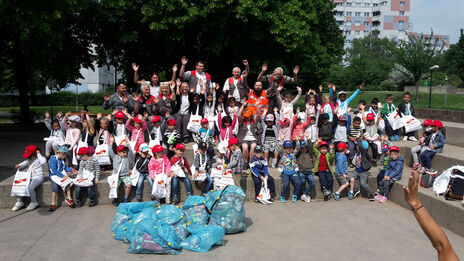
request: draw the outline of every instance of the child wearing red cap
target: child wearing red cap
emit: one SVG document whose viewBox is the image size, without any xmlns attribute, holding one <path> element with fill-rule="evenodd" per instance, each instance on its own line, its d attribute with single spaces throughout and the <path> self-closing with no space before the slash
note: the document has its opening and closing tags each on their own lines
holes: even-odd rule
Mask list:
<svg viewBox="0 0 464 261">
<path fill-rule="evenodd" d="M 326 142 L 319 138 L 317 143 L 314 143 L 313 150 L 314 158 L 316 159 L 314 165 L 313 171 L 319 178 L 321 186 L 321 190 L 323 194 L 325 202 L 331 198 L 331 193 L 333 189 L 333 178 L 332 174 L 333 174 L 332 164 L 334 160 L 335 154 L 334 148 L 334 144 L 330 144 L 330 145 Z"/>
<path fill-rule="evenodd" d="M 443 126 L 442 122 L 438 120 L 434 120 L 432 127 L 432 132 L 429 139 L 427 140 L 425 144 L 427 147 L 420 155 L 422 169 L 421 167 L 421 173 L 426 173 L 436 175 L 437 171 L 431 168 L 431 161 L 433 157 L 436 153 L 442 153 L 445 142 L 445 136 L 440 130 Z"/>
<path fill-rule="evenodd" d="M 164 147 L 168 149 L 167 155 L 169 159 L 170 158 L 174 155 L 175 148 L 178 143 L 181 143 L 181 137 L 179 133 L 176 129 L 176 120 L 171 118 L 167 120 L 167 128 L 164 133 L 163 136 L 163 141 Z"/>
<path fill-rule="evenodd" d="M 154 155 L 151 159 L 148 166 L 150 177 L 153 181 L 153 186 L 152 194 L 156 186 L 163 186 L 166 190 L 165 201 L 168 205 L 172 202 L 170 200 L 171 192 L 171 178 L 174 176 L 171 170 L 171 166 L 170 161 L 164 152 L 164 147 L 160 145 L 156 145 L 152 150 Z M 155 197 L 159 204 L 161 198 L 156 196 Z"/>
<path fill-rule="evenodd" d="M 87 188 L 87 193 L 90 200 L 89 207 L 92 207 L 96 205 L 96 201 L 94 188 L 94 184 L 98 184 L 100 177 L 100 168 L 98 162 L 95 158 L 91 156 L 88 148 L 84 147 L 79 149 L 77 153 L 81 160 L 80 159 L 78 174 L 75 180 L 74 184 L 76 185 L 75 192 L 75 202 L 77 207 L 82 207 L 82 201 L 80 196 L 81 188 Z"/>
<path fill-rule="evenodd" d="M 130 148 L 134 151 L 138 152 L 140 144 L 144 143 L 145 142 L 144 137 L 144 133 L 147 128 L 147 124 L 145 120 L 143 119 L 142 115 L 138 115 L 133 118 L 127 112 L 126 115 L 128 119 L 126 123 L 126 127 L 129 132 L 131 133 L 131 137 L 130 141 L 135 142 L 134 148 Z M 131 125 L 132 122 L 134 126 Z"/>
<path fill-rule="evenodd" d="M 348 152 L 346 143 L 339 143 L 337 146 L 337 151 L 335 157 L 336 166 L 334 176 L 340 186 L 338 190 L 334 194 L 334 199 L 338 201 L 340 198 L 340 193 L 349 186 L 348 196 L 349 200 L 353 200 L 354 190 L 354 185 L 355 181 L 352 175 L 348 174 L 348 167 L 347 154 L 349 154 L 349 150 Z"/>
<path fill-rule="evenodd" d="M 113 127 L 113 133 L 112 133 L 114 137 L 123 137 L 128 136 L 128 131 L 125 126 L 125 109 L 123 109 L 123 111 L 114 110 L 113 113 L 114 118 Z"/>
<path fill-rule="evenodd" d="M 376 117 L 374 113 L 369 113 L 365 114 L 365 106 L 360 106 L 360 108 L 363 121 L 365 124 L 365 128 L 364 139 L 369 143 L 372 153 L 372 164 L 377 167 L 377 162 L 378 158 L 381 153 L 381 138 L 378 132 L 378 125 L 380 121 L 380 114 Z"/>
<path fill-rule="evenodd" d="M 399 148 L 395 146 L 389 147 L 389 159 L 388 164 L 386 170 L 381 170 L 377 177 L 379 192 L 374 198 L 375 199 L 382 203 L 386 202 L 389 195 L 390 189 L 393 184 L 401 179 L 403 170 L 404 162 L 403 158 L 400 154 Z"/>
<path fill-rule="evenodd" d="M 415 169 L 419 167 L 420 167 L 419 159 L 417 154 L 421 153 L 427 149 L 427 146 L 424 144 L 429 140 L 431 133 L 432 135 L 432 130 L 433 120 L 429 119 L 426 119 L 423 124 L 423 133 L 421 137 L 419 137 L 418 145 L 415 146 L 411 148 L 411 153 L 413 157 L 414 162 L 413 167 Z"/>
<path fill-rule="evenodd" d="M 157 115 L 151 117 L 151 121 L 148 122 L 147 127 L 149 131 L 149 147 L 152 148 L 156 145 L 162 145 L 163 143 L 163 130 L 165 130 L 166 129 L 167 121 L 161 119 L 161 117 Z"/>
<path fill-rule="evenodd" d="M 128 203 L 128 198 L 130 193 L 132 184 L 130 178 L 129 174 L 130 170 L 130 163 L 133 159 L 133 155 L 132 150 L 125 145 L 119 145 L 116 149 L 116 155 L 112 149 L 109 149 L 109 155 L 113 161 L 113 175 L 118 175 L 118 182 L 117 186 L 119 187 L 120 184 L 123 183 L 125 188 L 125 194 L 123 198 L 124 203 Z M 113 204 L 118 207 L 119 203 L 118 198 L 113 198 Z M 114 142 L 114 138 L 111 138 L 111 146 Z"/>
<path fill-rule="evenodd" d="M 180 196 L 180 189 L 179 182 L 183 181 L 187 192 L 187 196 L 193 195 L 193 191 L 190 179 L 189 180 L 189 175 L 192 176 L 191 168 L 188 161 L 186 157 L 184 157 L 185 146 L 182 142 L 176 145 L 175 151 L 176 155 L 171 158 L 170 162 L 171 166 L 171 171 L 175 174 L 172 180 L 173 200 L 175 204 L 179 203 L 180 199 L 179 194 Z"/>
<path fill-rule="evenodd" d="M 38 203 L 36 197 L 35 189 L 43 183 L 43 179 L 44 167 L 46 160 L 41 154 L 36 145 L 30 145 L 25 148 L 25 152 L 22 157 L 26 159 L 22 162 L 14 166 L 17 169 L 26 169 L 27 167 L 27 172 L 30 173 L 30 181 L 26 189 L 29 195 L 31 201 L 25 210 L 31 211 L 38 207 Z M 22 200 L 23 196 L 17 196 L 17 201 L 13 207 L 11 211 L 16 211 L 22 208 L 24 204 Z M 16 178 L 14 182 L 17 182 Z"/>
<path fill-rule="evenodd" d="M 198 133 L 194 134 L 194 139 L 195 143 L 199 144 L 203 142 L 207 144 L 207 153 L 209 158 L 212 159 L 214 156 L 214 150 L 212 142 L 213 140 L 213 133 L 211 129 L 209 127 L 209 120 L 206 118 L 202 118 L 200 122 L 201 126 Z"/>
</svg>

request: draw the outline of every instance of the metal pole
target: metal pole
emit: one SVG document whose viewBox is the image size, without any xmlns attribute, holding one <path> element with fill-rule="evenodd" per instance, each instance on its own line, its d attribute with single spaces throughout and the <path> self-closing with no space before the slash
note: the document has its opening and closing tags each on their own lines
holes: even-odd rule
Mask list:
<svg viewBox="0 0 464 261">
<path fill-rule="evenodd" d="M 53 108 L 52 101 L 53 103 L 52 90 L 50 87 L 50 118 L 53 122 L 53 114 L 54 116 L 53 112 Z"/>
<path fill-rule="evenodd" d="M 446 110 L 447 106 L 447 102 L 448 90 L 448 77 L 446 76 L 445 80 L 446 84 L 445 97 L 444 109 Z"/>
<path fill-rule="evenodd" d="M 429 104 L 428 108 L 431 109 L 431 103 L 432 87 L 432 77 L 433 71 L 431 68 L 430 73 L 430 79 L 429 94 Z"/>
<path fill-rule="evenodd" d="M 78 106 L 78 87 L 76 83 L 76 112 L 78 112 L 79 111 Z"/>
</svg>

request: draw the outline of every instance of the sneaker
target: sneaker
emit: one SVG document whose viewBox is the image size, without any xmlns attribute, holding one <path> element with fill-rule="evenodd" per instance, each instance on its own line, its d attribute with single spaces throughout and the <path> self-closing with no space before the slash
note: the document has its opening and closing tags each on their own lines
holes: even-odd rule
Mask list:
<svg viewBox="0 0 464 261">
<path fill-rule="evenodd" d="M 248 163 L 244 163 L 243 170 L 248 170 L 249 168 L 249 164 Z"/>
<path fill-rule="evenodd" d="M 327 201 L 331 199 L 331 194 L 329 193 L 328 195 L 324 196 L 324 201 Z"/>
<path fill-rule="evenodd" d="M 333 194 L 335 200 L 338 201 L 340 200 L 340 194 L 336 192 Z"/>
<path fill-rule="evenodd" d="M 277 159 L 273 158 L 272 161 L 272 165 L 271 166 L 272 168 L 276 168 L 277 164 Z"/>
<path fill-rule="evenodd" d="M 141 194 L 137 194 L 136 196 L 136 200 L 138 200 L 140 202 L 142 199 L 142 195 Z"/>
<path fill-rule="evenodd" d="M 285 203 L 286 201 L 285 197 L 281 196 L 280 199 L 282 203 Z"/>
<path fill-rule="evenodd" d="M 377 160 L 373 160 L 372 162 L 374 167 L 377 167 Z"/>
<path fill-rule="evenodd" d="M 52 203 L 49 207 L 49 211 L 53 211 L 52 212 L 56 210 L 57 206 L 53 204 Z"/>
<path fill-rule="evenodd" d="M 435 175 L 439 172 L 438 171 L 433 169 L 429 169 L 425 172 L 431 175 Z"/>
<path fill-rule="evenodd" d="M 389 140 L 391 141 L 395 141 L 395 137 L 394 136 L 390 136 Z"/>
<path fill-rule="evenodd" d="M 354 164 L 350 163 L 349 166 L 350 168 L 354 168 L 355 167 Z"/>
<path fill-rule="evenodd" d="M 400 141 L 401 140 L 399 135 L 395 135 L 395 139 L 396 141 Z"/>
<path fill-rule="evenodd" d="M 349 191 L 348 194 L 348 199 L 351 200 L 355 197 L 352 196 L 355 194 L 351 191 Z"/>
<path fill-rule="evenodd" d="M 297 200 L 297 195 L 292 195 L 292 202 L 296 202 Z"/>
<path fill-rule="evenodd" d="M 408 136 L 404 136 L 403 139 L 403 141 L 407 141 L 408 140 Z"/>
<path fill-rule="evenodd" d="M 383 196 L 379 199 L 380 204 L 381 203 L 385 203 L 387 201 L 387 197 Z"/>
<path fill-rule="evenodd" d="M 426 168 L 425 167 L 421 167 L 420 172 L 422 174 L 426 172 Z"/>
<path fill-rule="evenodd" d="M 374 196 L 374 197 L 375 200 L 379 200 L 383 197 L 382 196 L 378 194 Z"/>
<path fill-rule="evenodd" d="M 267 200 L 271 203 L 275 202 L 274 201 L 274 199 L 271 195 L 271 198 Z"/>
<path fill-rule="evenodd" d="M 176 205 L 179 204 L 180 201 L 178 197 L 174 197 L 173 199 L 173 203 Z"/>
<path fill-rule="evenodd" d="M 415 170 L 421 169 L 421 166 L 419 162 L 415 162 L 417 163 L 414 163 L 412 169 Z"/>
<path fill-rule="evenodd" d="M 374 197 L 375 196 L 371 194 L 370 196 L 369 194 L 369 201 L 375 201 Z"/>
<path fill-rule="evenodd" d="M 31 211 L 37 208 L 39 205 L 38 203 L 31 203 L 27 206 L 26 211 Z"/>
<path fill-rule="evenodd" d="M 417 142 L 418 141 L 414 136 L 410 136 L 409 139 L 411 141 Z"/>
<path fill-rule="evenodd" d="M 90 200 L 89 205 L 89 207 L 93 207 L 96 206 L 96 201 L 94 200 Z"/>
<path fill-rule="evenodd" d="M 360 194 L 360 190 L 356 191 L 355 191 L 353 195 L 353 198 L 355 198 Z"/>
<path fill-rule="evenodd" d="M 69 198 L 65 199 L 65 200 L 68 205 L 68 206 L 73 207 L 75 206 L 75 203 L 72 198 L 67 199 Z"/>
<path fill-rule="evenodd" d="M 79 208 L 83 205 L 81 203 L 80 200 L 76 199 L 75 202 L 75 206 Z"/>
<path fill-rule="evenodd" d="M 256 196 L 254 199 L 255 204 L 256 203 L 260 203 L 260 202 Z"/>
<path fill-rule="evenodd" d="M 301 197 L 301 200 L 305 202 L 309 203 L 311 199 L 309 198 L 311 197 L 305 194 L 304 193 Z"/>
<path fill-rule="evenodd" d="M 12 211 L 17 211 L 23 207 L 24 205 L 25 204 L 21 201 L 17 201 L 14 206 L 13 205 Z"/>
<path fill-rule="evenodd" d="M 171 202 L 170 198 L 165 198 L 165 203 L 167 204 L 171 204 Z"/>
<path fill-rule="evenodd" d="M 118 207 L 119 203 L 118 203 L 117 199 L 113 199 L 113 202 L 112 202 L 115 207 Z"/>
<path fill-rule="evenodd" d="M 330 193 L 327 189 L 323 189 L 323 191 L 322 191 L 324 196 L 326 196 L 330 194 Z"/>
</svg>

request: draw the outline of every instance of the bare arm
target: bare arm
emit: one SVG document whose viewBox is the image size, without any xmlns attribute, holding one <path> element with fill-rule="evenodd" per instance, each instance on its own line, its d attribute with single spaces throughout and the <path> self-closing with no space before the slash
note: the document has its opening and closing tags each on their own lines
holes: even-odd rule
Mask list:
<svg viewBox="0 0 464 261">
<path fill-rule="evenodd" d="M 265 62 L 262 66 L 262 69 L 259 75 L 258 76 L 257 80 L 260 81 L 262 81 L 263 74 L 266 72 L 267 68 L 267 64 Z"/>
<path fill-rule="evenodd" d="M 443 261 L 455 260 L 459 260 L 446 235 L 442 229 L 435 221 L 430 215 L 428 211 L 424 208 L 422 204 L 417 197 L 418 185 L 419 180 L 420 176 L 419 171 L 413 170 L 409 179 L 408 186 L 403 186 L 404 193 L 405 199 L 411 207 L 417 211 L 413 211 L 415 217 L 424 232 L 431 242 L 433 246 L 438 252 L 438 260 Z"/>
<path fill-rule="evenodd" d="M 294 77 L 292 78 L 292 82 L 296 82 L 298 80 L 298 76 L 297 78 L 299 71 L 299 67 L 297 64 L 294 68 L 293 73 L 294 71 Z"/>
<path fill-rule="evenodd" d="M 188 60 L 184 55 L 181 59 L 182 64 L 180 69 L 179 76 L 181 79 L 185 79 L 185 73 L 184 75 L 185 70 L 185 67 L 188 61 Z"/>
<path fill-rule="evenodd" d="M 175 82 L 176 78 L 176 73 L 178 69 L 177 64 L 174 64 L 172 68 L 172 75 L 171 82 Z"/>
<path fill-rule="evenodd" d="M 139 84 L 139 85 L 143 83 L 143 81 L 139 81 L 138 72 L 139 66 L 135 64 L 137 63 L 132 63 L 132 67 L 134 71 L 134 83 Z"/>
</svg>

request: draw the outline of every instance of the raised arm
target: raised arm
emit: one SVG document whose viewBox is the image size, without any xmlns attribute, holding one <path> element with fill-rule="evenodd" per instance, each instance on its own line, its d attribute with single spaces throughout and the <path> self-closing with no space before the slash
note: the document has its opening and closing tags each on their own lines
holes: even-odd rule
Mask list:
<svg viewBox="0 0 464 261">
<path fill-rule="evenodd" d="M 268 67 L 266 63 L 265 62 L 262 66 L 262 69 L 259 75 L 258 76 L 257 80 L 260 81 L 262 81 L 262 78 L 265 72 L 267 71 Z"/>
<path fill-rule="evenodd" d="M 244 77 L 245 77 L 249 74 L 250 70 L 249 64 L 247 60 L 245 59 L 242 61 L 245 66 L 245 71 L 246 73 Z"/>
<path fill-rule="evenodd" d="M 178 68 L 177 64 L 174 64 L 172 68 L 172 75 L 170 83 L 171 82 L 173 82 L 173 84 L 176 80 L 176 75 Z"/>
<path fill-rule="evenodd" d="M 53 130 L 52 126 L 49 112 L 45 112 L 45 118 L 44 122 L 48 130 L 49 129 L 50 131 L 54 131 Z"/>
<path fill-rule="evenodd" d="M 179 77 L 184 80 L 185 80 L 185 67 L 188 61 L 188 60 L 184 55 L 181 59 L 181 63 L 182 63 L 179 74 Z"/>
<path fill-rule="evenodd" d="M 293 70 L 294 75 L 292 79 L 292 82 L 296 82 L 298 80 L 298 76 L 299 70 L 300 69 L 298 65 L 295 65 L 294 69 Z"/>
<path fill-rule="evenodd" d="M 132 67 L 134 71 L 134 77 L 133 75 L 134 80 L 134 83 L 139 84 L 139 85 L 143 83 L 143 81 L 139 81 L 138 72 L 139 67 L 136 63 L 132 63 Z"/>
<path fill-rule="evenodd" d="M 300 98 L 302 93 L 302 90 L 300 86 L 297 86 L 298 93 L 297 95 L 291 103 L 292 107 Z"/>
</svg>

